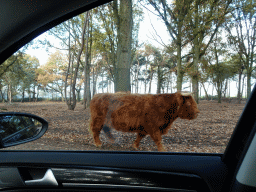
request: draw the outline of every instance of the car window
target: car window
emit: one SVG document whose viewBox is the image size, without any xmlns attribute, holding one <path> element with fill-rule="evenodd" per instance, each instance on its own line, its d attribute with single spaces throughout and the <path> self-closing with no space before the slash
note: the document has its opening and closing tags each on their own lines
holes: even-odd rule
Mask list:
<svg viewBox="0 0 256 192">
<path fill-rule="evenodd" d="M 64 22 L 41 35 L 15 53 L 0 66 L 0 112 L 24 112 L 34 114 L 46 119 L 49 123 L 49 128 L 45 135 L 39 139 L 29 143 L 8 148 L 3 150 L 106 150 L 131 151 L 159 151 L 184 152 L 223 153 L 225 149 L 245 104 L 255 80 L 253 49 L 255 38 L 255 18 L 254 7 L 248 2 L 238 2 L 220 1 L 215 3 L 204 1 L 196 3 L 198 1 L 167 1 L 166 4 L 158 1 L 114 1 L 81 14 Z M 1 133 L 6 131 L 0 125 Z M 246 6 L 246 11 L 242 8 Z"/>
</svg>

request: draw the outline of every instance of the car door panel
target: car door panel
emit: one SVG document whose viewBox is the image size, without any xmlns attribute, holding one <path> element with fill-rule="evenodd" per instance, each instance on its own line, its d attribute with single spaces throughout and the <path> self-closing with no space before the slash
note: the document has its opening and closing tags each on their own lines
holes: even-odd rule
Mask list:
<svg viewBox="0 0 256 192">
<path fill-rule="evenodd" d="M 8 166 L 18 169 L 24 183 L 29 180 L 33 180 L 43 178 L 47 170 L 50 168 L 59 185 L 65 188 L 69 187 L 78 188 L 87 188 L 94 189 L 102 188 L 107 189 L 118 188 L 121 190 L 145 189 L 143 190 L 172 190 L 217 191 L 221 191 L 222 185 L 227 174 L 227 170 L 226 166 L 221 160 L 221 155 L 197 154 L 161 153 L 135 152 L 58 152 L 56 151 L 49 152 L 9 151 L 5 151 L 0 158 L 0 163 L 1 167 Z"/>
</svg>

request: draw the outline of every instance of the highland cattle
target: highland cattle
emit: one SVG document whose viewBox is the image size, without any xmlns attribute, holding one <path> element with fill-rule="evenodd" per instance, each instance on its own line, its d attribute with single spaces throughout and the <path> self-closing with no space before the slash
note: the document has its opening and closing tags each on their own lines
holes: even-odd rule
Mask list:
<svg viewBox="0 0 256 192">
<path fill-rule="evenodd" d="M 99 135 L 102 129 L 106 134 L 109 139 L 113 142 L 114 138 L 111 132 L 112 127 L 118 131 L 129 132 L 134 132 L 138 134 L 133 146 L 136 150 L 139 146 L 139 143 L 148 133 L 158 147 L 158 151 L 166 151 L 161 142 L 161 136 L 167 133 L 174 121 L 178 118 L 190 120 L 195 119 L 199 112 L 196 102 L 190 93 L 179 92 L 171 94 L 132 94 L 128 92 L 119 92 L 117 93 L 106 93 L 96 94 L 91 101 L 90 106 L 91 115 L 90 126 L 94 141 L 96 146 L 101 146 L 101 142 L 99 138 Z"/>
</svg>

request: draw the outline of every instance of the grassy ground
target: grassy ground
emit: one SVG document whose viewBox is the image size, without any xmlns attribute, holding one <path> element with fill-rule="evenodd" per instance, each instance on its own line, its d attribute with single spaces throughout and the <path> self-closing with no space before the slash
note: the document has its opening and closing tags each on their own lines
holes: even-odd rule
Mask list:
<svg viewBox="0 0 256 192">
<path fill-rule="evenodd" d="M 82 104 L 78 103 L 74 111 L 68 111 L 65 103 L 59 102 L 40 102 L 34 103 L 26 103 L 0 104 L 0 112 L 9 112 L 13 111 L 31 113 L 39 116 L 45 119 L 49 122 L 49 128 L 46 134 L 38 140 L 18 146 L 7 148 L 9 150 L 94 150 L 115 150 L 128 151 L 135 150 L 131 147 L 136 137 L 135 133 L 125 133 L 114 131 L 113 132 L 116 139 L 114 144 L 108 142 L 103 133 L 101 135 L 101 139 L 103 143 L 102 147 L 100 148 L 95 147 L 93 140 L 89 132 L 89 122 L 90 114 L 89 109 L 83 110 Z M 177 152 L 194 152 L 217 153 L 223 153 L 244 107 L 246 103 L 239 104 L 222 102 L 224 103 L 219 104 L 215 101 L 200 101 L 198 106 L 200 113 L 197 119 L 189 121 L 187 120 L 177 119 L 167 134 L 162 136 L 162 142 L 168 151 Z M 148 151 L 157 151 L 157 147 L 150 137 L 146 136 L 140 143 L 139 150 Z"/>
</svg>

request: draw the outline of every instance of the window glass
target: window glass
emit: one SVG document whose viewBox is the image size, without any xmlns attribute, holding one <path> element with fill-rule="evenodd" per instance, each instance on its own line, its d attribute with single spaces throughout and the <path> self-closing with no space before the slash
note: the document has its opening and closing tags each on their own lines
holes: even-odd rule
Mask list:
<svg viewBox="0 0 256 192">
<path fill-rule="evenodd" d="M 254 45 L 253 40 L 255 21 L 255 14 L 254 7 L 250 6 L 250 2 L 240 2 L 220 1 L 212 6 L 211 1 L 203 1 L 198 4 L 194 1 L 169 1 L 165 4 L 154 1 L 126 1 L 117 1 L 117 4 L 111 2 L 81 14 L 51 29 L 32 41 L 10 57 L 0 68 L 0 112 L 24 112 L 38 115 L 49 122 L 48 131 L 39 140 L 1 150 L 108 150 L 131 151 L 155 151 L 223 153 L 244 107 L 252 87 L 255 82 L 255 76 L 252 50 Z M 243 10 L 244 5 L 249 9 Z"/>
</svg>

